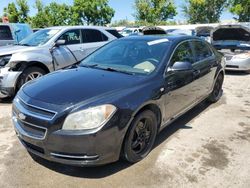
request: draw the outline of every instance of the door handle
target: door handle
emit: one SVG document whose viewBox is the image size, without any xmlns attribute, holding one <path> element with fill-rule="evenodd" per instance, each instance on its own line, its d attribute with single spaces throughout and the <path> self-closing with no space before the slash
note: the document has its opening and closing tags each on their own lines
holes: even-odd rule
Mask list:
<svg viewBox="0 0 250 188">
<path fill-rule="evenodd" d="M 193 73 L 194 77 L 198 77 L 200 73 L 200 70 L 193 70 Z"/>
</svg>

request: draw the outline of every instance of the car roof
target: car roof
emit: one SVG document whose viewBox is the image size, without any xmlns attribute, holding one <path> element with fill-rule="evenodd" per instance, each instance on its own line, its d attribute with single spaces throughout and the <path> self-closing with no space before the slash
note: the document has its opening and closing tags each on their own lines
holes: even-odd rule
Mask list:
<svg viewBox="0 0 250 188">
<path fill-rule="evenodd" d="M 75 29 L 73 28 L 77 29 L 80 28 L 83 29 L 81 28 L 85 29 L 83 28 L 90 29 L 103 29 L 107 30 L 112 29 L 114 28 L 99 26 L 52 26 L 54 27 L 43 28 L 46 29 L 61 29 L 59 30 L 64 29 Z"/>
<path fill-rule="evenodd" d="M 144 40 L 148 41 L 162 39 L 168 39 L 168 40 L 173 42 L 177 42 L 177 43 L 182 41 L 184 40 L 195 39 L 202 40 L 198 37 L 185 35 L 142 35 L 134 36 L 124 37 L 118 40 Z"/>
</svg>

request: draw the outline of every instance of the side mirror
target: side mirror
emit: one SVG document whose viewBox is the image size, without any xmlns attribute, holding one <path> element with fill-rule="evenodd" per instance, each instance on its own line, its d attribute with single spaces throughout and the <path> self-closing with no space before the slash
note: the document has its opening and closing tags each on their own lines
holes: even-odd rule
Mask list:
<svg viewBox="0 0 250 188">
<path fill-rule="evenodd" d="M 66 41 L 64 40 L 58 40 L 55 42 L 55 46 L 58 47 L 65 44 Z"/>
<path fill-rule="evenodd" d="M 185 71 L 191 71 L 193 68 L 191 63 L 189 62 L 181 62 L 177 61 L 179 62 L 175 62 L 172 67 L 170 67 L 169 66 L 168 71 L 174 72 Z"/>
</svg>

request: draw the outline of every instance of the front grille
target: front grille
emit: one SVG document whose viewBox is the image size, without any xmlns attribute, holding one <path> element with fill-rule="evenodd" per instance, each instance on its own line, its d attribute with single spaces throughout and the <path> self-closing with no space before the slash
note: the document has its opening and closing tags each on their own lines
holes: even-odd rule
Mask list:
<svg viewBox="0 0 250 188">
<path fill-rule="evenodd" d="M 42 148 L 29 143 L 21 139 L 20 138 L 21 141 L 27 148 L 28 149 L 32 150 L 39 153 L 44 154 L 44 152 L 45 154 L 44 149 L 42 149 Z"/>
<path fill-rule="evenodd" d="M 53 118 L 56 114 L 57 113 L 46 109 L 45 109 L 38 107 L 25 103 L 22 99 L 18 98 L 18 101 L 17 101 L 21 106 L 34 115 L 39 117 L 43 119 L 49 119 L 49 120 L 53 119 Z"/>
<path fill-rule="evenodd" d="M 226 65 L 227 68 L 239 68 L 239 66 L 233 65 Z"/>
</svg>

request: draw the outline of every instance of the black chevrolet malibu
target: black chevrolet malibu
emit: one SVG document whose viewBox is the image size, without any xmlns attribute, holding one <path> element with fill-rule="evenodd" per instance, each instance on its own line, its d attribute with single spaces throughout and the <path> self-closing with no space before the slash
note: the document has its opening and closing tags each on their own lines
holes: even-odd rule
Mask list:
<svg viewBox="0 0 250 188">
<path fill-rule="evenodd" d="M 116 161 L 121 157 L 132 163 L 139 161 L 148 155 L 154 144 L 157 133 L 187 111 L 205 99 L 211 102 L 216 102 L 222 94 L 222 87 L 224 76 L 224 62 L 222 56 L 208 43 L 198 38 L 186 36 L 138 36 L 124 38 L 111 42 L 87 57 L 75 68 L 55 72 L 36 80 L 30 82 L 23 86 L 15 98 L 13 104 L 13 122 L 18 137 L 30 154 L 44 158 L 48 160 L 71 165 L 85 166 L 106 164 Z"/>
</svg>

